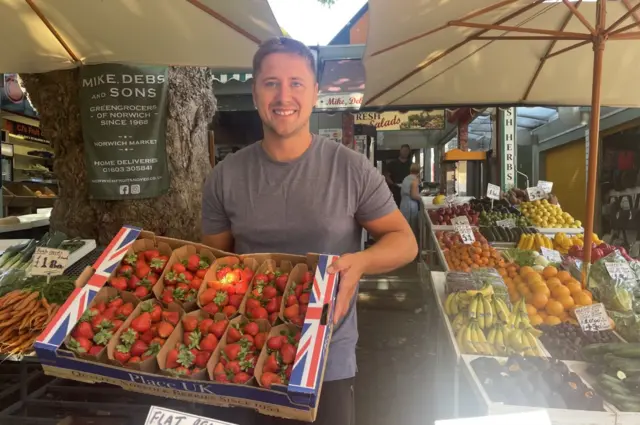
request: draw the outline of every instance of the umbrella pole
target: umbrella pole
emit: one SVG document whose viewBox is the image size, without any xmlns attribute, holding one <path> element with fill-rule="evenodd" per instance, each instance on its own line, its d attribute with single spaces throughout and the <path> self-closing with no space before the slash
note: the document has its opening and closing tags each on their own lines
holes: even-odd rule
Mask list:
<svg viewBox="0 0 640 425">
<path fill-rule="evenodd" d="M 604 49 L 605 49 L 606 1 L 599 0 L 598 3 L 598 13 L 596 31 L 593 41 L 594 58 L 593 67 L 592 98 L 589 137 L 589 147 L 588 170 L 587 189 L 586 212 L 586 222 L 584 228 L 584 259 L 582 271 L 582 281 L 583 287 L 586 287 L 586 283 L 588 269 L 591 263 L 591 246 L 593 239 L 594 218 L 598 162 L 600 115 L 602 73 Z"/>
</svg>

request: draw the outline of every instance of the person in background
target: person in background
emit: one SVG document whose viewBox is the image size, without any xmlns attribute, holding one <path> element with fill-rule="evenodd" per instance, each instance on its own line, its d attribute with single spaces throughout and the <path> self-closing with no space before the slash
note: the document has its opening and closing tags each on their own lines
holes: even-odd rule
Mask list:
<svg viewBox="0 0 640 425">
<path fill-rule="evenodd" d="M 410 157 L 411 153 L 411 147 L 407 144 L 403 144 L 400 149 L 399 157 L 395 160 L 392 161 L 387 164 L 384 171 L 385 179 L 393 195 L 397 205 L 399 206 L 401 201 L 401 191 L 399 186 L 410 173 L 409 169 L 412 162 Z"/>
<path fill-rule="evenodd" d="M 370 163 L 367 157 L 345 146 L 310 132 L 310 118 L 318 96 L 318 86 L 314 55 L 303 43 L 284 37 L 264 41 L 253 58 L 253 98 L 263 125 L 264 138 L 231 155 L 214 168 L 203 186 L 202 219 L 203 243 L 215 248 L 240 254 L 269 252 L 305 255 L 310 252 L 334 254 L 341 256 L 326 271 L 333 274 L 339 273 L 341 277 L 334 313 L 334 326 L 315 425 L 355 425 L 354 389 L 356 370 L 356 345 L 358 338 L 356 306 L 359 280 L 363 275 L 386 273 L 410 263 L 417 255 L 417 242 L 409 226 L 395 204 L 383 177 Z M 302 423 L 259 415 L 253 423 L 261 425 L 298 424 Z M 360 251 L 362 228 L 376 239 L 376 243 L 364 251 Z M 240 425 L 241 418 L 237 416 L 228 421 Z"/>
<path fill-rule="evenodd" d="M 421 199 L 419 192 L 420 174 L 421 169 L 420 165 L 416 163 L 411 163 L 409 169 L 409 175 L 404 178 L 401 185 L 401 195 L 400 210 L 406 219 L 416 236 L 418 238 L 420 205 Z"/>
</svg>

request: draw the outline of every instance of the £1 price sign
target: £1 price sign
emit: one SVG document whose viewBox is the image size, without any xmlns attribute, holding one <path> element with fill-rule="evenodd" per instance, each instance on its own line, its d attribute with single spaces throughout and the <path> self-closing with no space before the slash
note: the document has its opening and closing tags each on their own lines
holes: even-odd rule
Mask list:
<svg viewBox="0 0 640 425">
<path fill-rule="evenodd" d="M 608 315 L 604 306 L 602 303 L 598 303 L 590 305 L 576 308 L 574 311 L 577 319 L 583 331 L 590 332 L 597 332 L 611 329 L 611 324 Z"/>
<path fill-rule="evenodd" d="M 463 244 L 471 244 L 475 242 L 475 238 L 474 234 L 467 217 L 465 216 L 461 216 L 457 217 L 454 217 L 451 221 L 455 231 L 460 235 Z"/>
<path fill-rule="evenodd" d="M 67 266 L 69 257 L 69 251 L 65 250 L 43 247 L 37 247 L 34 253 L 32 262 L 31 275 L 54 276 L 63 274 Z"/>
</svg>

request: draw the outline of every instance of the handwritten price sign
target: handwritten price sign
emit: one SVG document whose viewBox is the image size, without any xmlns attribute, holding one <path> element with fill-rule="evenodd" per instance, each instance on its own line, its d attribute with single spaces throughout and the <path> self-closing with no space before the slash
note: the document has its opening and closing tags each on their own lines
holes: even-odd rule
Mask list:
<svg viewBox="0 0 640 425">
<path fill-rule="evenodd" d="M 499 186 L 489 183 L 487 187 L 487 192 L 486 194 L 487 198 L 495 200 L 500 200 L 501 190 Z"/>
<path fill-rule="evenodd" d="M 465 216 L 461 216 L 451 219 L 451 221 L 455 231 L 459 233 L 463 244 L 471 244 L 475 242 L 475 238 L 474 234 L 467 217 Z"/>
<path fill-rule="evenodd" d="M 31 271 L 31 275 L 52 276 L 62 275 L 68 263 L 69 255 L 69 251 L 60 249 L 41 247 L 37 247 L 34 253 Z"/>
<path fill-rule="evenodd" d="M 515 220 L 513 219 L 503 219 L 505 220 L 500 220 L 496 221 L 496 225 L 500 227 L 511 228 L 512 228 L 516 227 Z"/>
<path fill-rule="evenodd" d="M 530 201 L 533 201 L 543 199 L 545 194 L 544 193 L 539 187 L 530 187 L 528 188 L 527 189 L 527 193 Z"/>
<path fill-rule="evenodd" d="M 604 306 L 602 303 L 598 303 L 590 305 L 576 308 L 575 313 L 577 319 L 583 331 L 590 332 L 597 332 L 611 329 L 611 324 L 610 322 Z"/>
<path fill-rule="evenodd" d="M 542 180 L 541 179 L 538 183 L 537 187 L 544 193 L 547 194 L 551 193 L 553 185 L 553 182 L 546 181 Z"/>
<path fill-rule="evenodd" d="M 155 406 L 151 406 L 149 413 L 144 424 L 147 425 L 233 425 L 231 423 L 210 419 L 189 413 L 185 413 Z"/>
<path fill-rule="evenodd" d="M 624 262 L 608 262 L 604 264 L 610 276 L 613 280 L 635 280 L 635 275 L 633 271 L 630 267 L 628 263 Z"/>
<path fill-rule="evenodd" d="M 549 249 L 544 247 L 540 247 L 540 249 L 542 256 L 546 258 L 549 262 L 554 263 L 562 263 L 562 259 L 561 255 L 557 250 Z"/>
</svg>

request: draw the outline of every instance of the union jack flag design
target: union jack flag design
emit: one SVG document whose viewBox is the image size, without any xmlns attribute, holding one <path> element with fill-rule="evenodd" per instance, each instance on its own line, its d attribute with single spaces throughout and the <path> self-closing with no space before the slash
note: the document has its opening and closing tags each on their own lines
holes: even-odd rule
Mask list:
<svg viewBox="0 0 640 425">
<path fill-rule="evenodd" d="M 309 303 L 295 360 L 289 384 L 289 388 L 294 391 L 306 393 L 316 394 L 322 380 L 322 369 L 325 363 L 325 358 L 330 337 L 333 318 L 333 301 L 337 288 L 339 279 L 337 274 L 329 274 L 326 269 L 331 264 L 338 259 L 338 256 L 328 255 L 320 255 L 315 275 Z M 321 323 L 325 305 L 328 306 L 326 323 Z"/>
<path fill-rule="evenodd" d="M 58 311 L 45 330 L 40 334 L 35 345 L 41 348 L 51 350 L 60 346 L 66 337 L 71 331 L 90 303 L 107 281 L 110 275 L 120 263 L 127 251 L 140 234 L 142 229 L 130 226 L 123 226 L 93 266 L 95 272 L 83 287 L 75 289 L 64 304 Z"/>
</svg>

